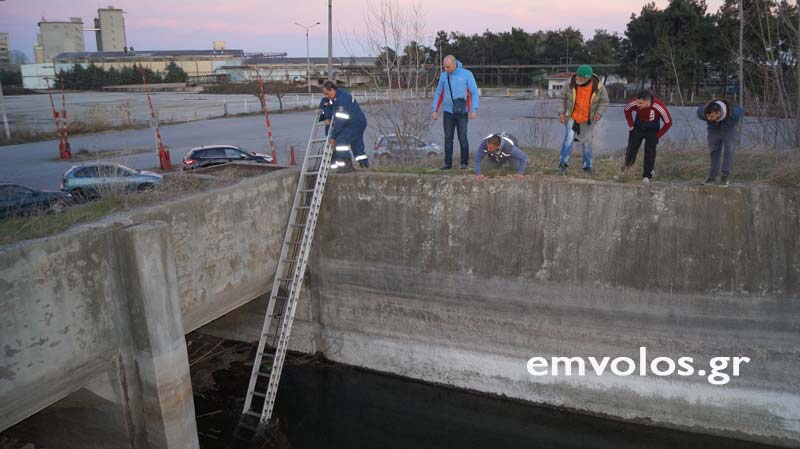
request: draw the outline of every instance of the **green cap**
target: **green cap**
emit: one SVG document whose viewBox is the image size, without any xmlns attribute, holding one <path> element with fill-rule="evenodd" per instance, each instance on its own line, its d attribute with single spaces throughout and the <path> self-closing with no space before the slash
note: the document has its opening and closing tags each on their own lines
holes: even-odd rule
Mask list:
<svg viewBox="0 0 800 449">
<path fill-rule="evenodd" d="M 585 78 L 590 78 L 592 75 L 592 68 L 588 65 L 581 65 L 577 70 L 576 74 L 580 77 Z"/>
</svg>

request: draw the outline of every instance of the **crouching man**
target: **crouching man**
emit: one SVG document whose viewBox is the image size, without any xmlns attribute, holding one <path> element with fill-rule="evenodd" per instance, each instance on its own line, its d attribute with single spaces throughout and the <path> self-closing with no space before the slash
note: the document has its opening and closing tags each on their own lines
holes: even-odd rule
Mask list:
<svg viewBox="0 0 800 449">
<path fill-rule="evenodd" d="M 487 177 L 482 174 L 483 162 L 488 170 L 498 168 L 508 163 L 511 169 L 517 172 L 513 175 L 517 179 L 524 179 L 528 156 L 516 146 L 516 139 L 512 136 L 505 134 L 492 134 L 484 139 L 478 148 L 475 157 L 475 172 L 477 180 L 482 180 Z"/>
</svg>

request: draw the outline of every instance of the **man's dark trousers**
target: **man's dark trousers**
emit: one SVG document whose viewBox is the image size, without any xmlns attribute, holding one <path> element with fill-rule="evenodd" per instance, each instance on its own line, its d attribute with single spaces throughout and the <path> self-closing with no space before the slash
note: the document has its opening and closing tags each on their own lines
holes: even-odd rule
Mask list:
<svg viewBox="0 0 800 449">
<path fill-rule="evenodd" d="M 645 130 L 634 127 L 629 133 L 628 144 L 625 163 L 627 167 L 634 164 L 642 141 L 645 142 L 643 171 L 643 178 L 652 178 L 652 172 L 654 168 L 656 153 L 656 148 L 659 139 L 656 137 L 658 130 Z"/>
<path fill-rule="evenodd" d="M 446 167 L 452 167 L 453 159 L 454 134 L 457 128 L 461 159 L 461 164 L 468 164 L 469 160 L 469 146 L 467 134 L 468 122 L 469 118 L 468 114 L 455 114 L 444 111 L 444 117 L 443 124 L 444 128 L 445 150 L 445 160 L 444 162 Z"/>
</svg>

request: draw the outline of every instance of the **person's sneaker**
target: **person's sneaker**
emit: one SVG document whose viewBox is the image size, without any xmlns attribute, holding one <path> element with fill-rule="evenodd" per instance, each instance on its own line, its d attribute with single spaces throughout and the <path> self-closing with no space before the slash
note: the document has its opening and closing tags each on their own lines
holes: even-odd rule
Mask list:
<svg viewBox="0 0 800 449">
<path fill-rule="evenodd" d="M 452 169 L 452 166 L 445 165 L 445 166 L 440 167 L 439 170 L 448 170 Z"/>
<path fill-rule="evenodd" d="M 566 175 L 568 165 L 567 167 L 567 165 L 562 163 L 562 164 L 559 165 L 559 174 L 562 176 Z"/>
<path fill-rule="evenodd" d="M 644 178 L 642 180 L 644 184 L 649 184 L 651 181 L 651 179 L 646 177 L 642 177 Z"/>
<path fill-rule="evenodd" d="M 460 167 L 462 170 L 467 169 L 468 169 L 468 163 L 461 163 Z"/>
<path fill-rule="evenodd" d="M 725 174 L 722 174 L 720 183 L 722 187 L 728 187 L 729 185 L 729 175 Z"/>
<path fill-rule="evenodd" d="M 708 177 L 704 183 L 702 184 L 707 185 L 715 185 L 716 183 L 716 179 L 713 177 Z"/>
<path fill-rule="evenodd" d="M 588 175 L 588 176 L 592 176 L 593 175 L 593 171 L 591 167 L 584 167 L 583 169 L 584 173 Z"/>
</svg>

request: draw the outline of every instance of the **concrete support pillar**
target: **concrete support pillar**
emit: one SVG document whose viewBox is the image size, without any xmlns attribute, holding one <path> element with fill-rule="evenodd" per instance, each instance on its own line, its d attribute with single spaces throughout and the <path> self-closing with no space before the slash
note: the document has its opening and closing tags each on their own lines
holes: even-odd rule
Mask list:
<svg viewBox="0 0 800 449">
<path fill-rule="evenodd" d="M 119 231 L 118 256 L 124 266 L 121 282 L 125 293 L 131 338 L 131 352 L 140 388 L 146 447 L 156 449 L 193 449 L 199 447 L 197 433 L 187 352 L 178 295 L 174 257 L 168 237 L 167 224 L 159 222 L 136 225 Z"/>
</svg>

